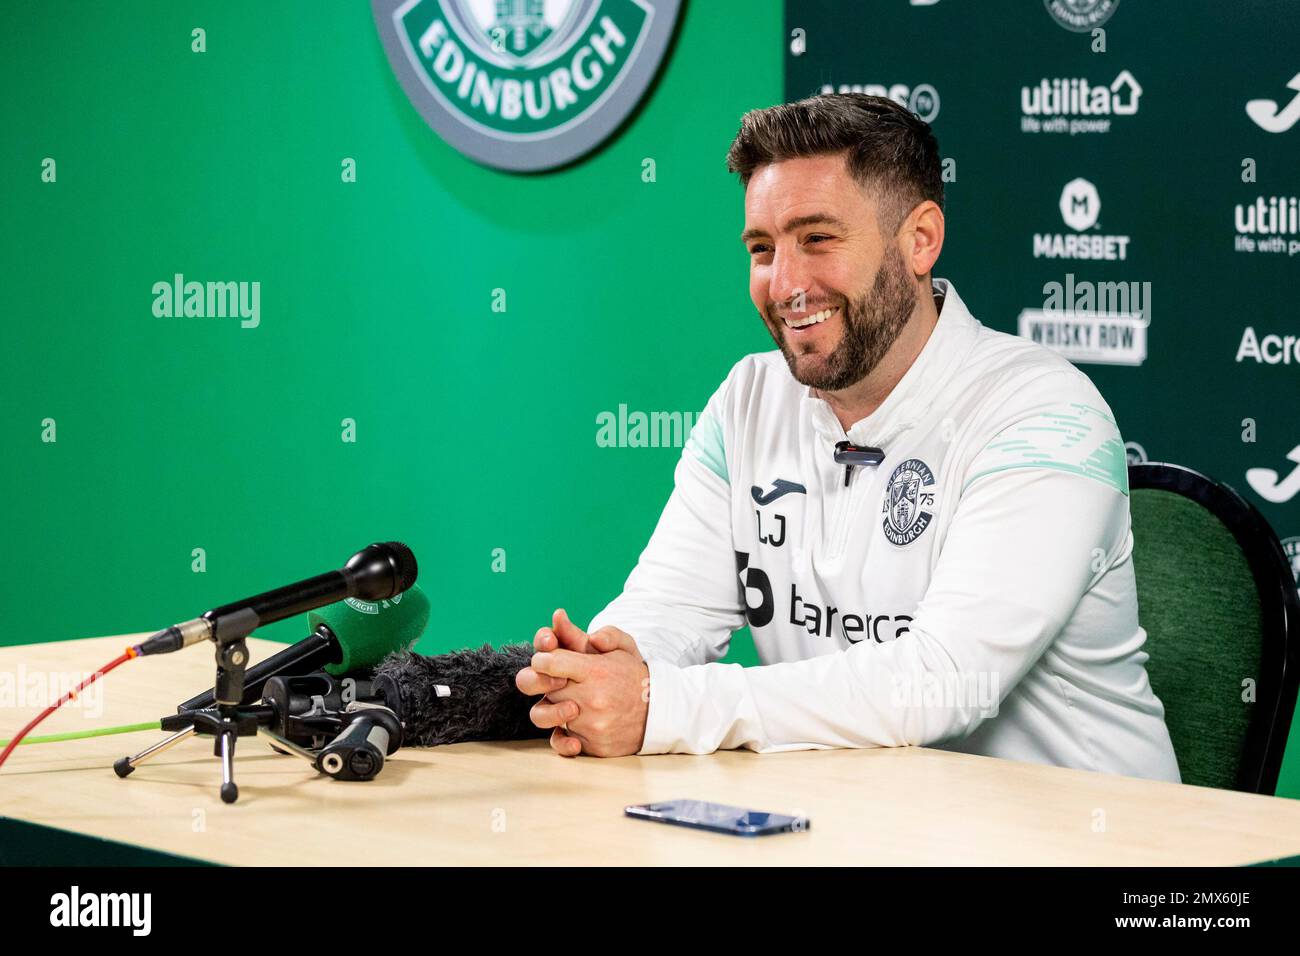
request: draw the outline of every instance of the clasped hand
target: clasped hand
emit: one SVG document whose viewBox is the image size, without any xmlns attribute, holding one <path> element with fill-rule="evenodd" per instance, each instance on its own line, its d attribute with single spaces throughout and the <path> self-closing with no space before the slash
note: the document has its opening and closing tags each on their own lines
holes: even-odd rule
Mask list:
<svg viewBox="0 0 1300 956">
<path fill-rule="evenodd" d="M 606 757 L 636 754 L 643 746 L 649 702 L 649 670 L 632 636 L 610 625 L 588 635 L 570 621 L 564 609 L 554 611 L 552 627 L 539 628 L 534 639 L 535 652 L 530 665 L 516 673 L 516 686 L 527 696 L 545 695 L 544 699 L 533 706 L 529 715 L 536 727 L 552 729 L 550 744 L 559 755 L 573 757 L 581 753 Z"/>
</svg>

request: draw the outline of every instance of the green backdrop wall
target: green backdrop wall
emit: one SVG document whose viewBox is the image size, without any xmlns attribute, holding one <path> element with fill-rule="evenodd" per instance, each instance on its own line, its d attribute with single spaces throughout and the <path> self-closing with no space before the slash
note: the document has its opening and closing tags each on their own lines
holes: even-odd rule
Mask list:
<svg viewBox="0 0 1300 956">
<path fill-rule="evenodd" d="M 382 51 L 368 4 L 224 2 L 3 5 L 3 149 L 6 342 L 0 353 L 4 459 L 1 642 L 18 643 L 156 629 L 222 602 L 328 569 L 371 540 L 399 538 L 414 548 L 435 613 L 421 651 L 530 638 L 560 605 L 582 624 L 620 590 L 670 491 L 678 447 L 599 447 L 597 415 L 627 410 L 697 413 L 739 355 L 772 346 L 747 297 L 741 190 L 723 163 L 742 111 L 780 99 L 781 4 L 725 0 L 688 4 L 659 78 L 628 125 L 598 153 L 560 172 L 521 177 L 481 168 L 443 144 L 406 100 Z M 155 317 L 152 287 L 178 273 L 195 280 L 260 281 L 260 324 L 245 329 L 239 319 Z M 258 632 L 283 641 L 305 636 L 300 618 Z M 191 52 L 193 28 L 206 30 L 206 53 Z M 41 181 L 44 158 L 56 160 L 56 182 Z M 356 183 L 342 181 L 344 159 L 356 160 Z M 205 549 L 206 572 L 193 571 L 193 548 Z M 655 160 L 655 182 L 643 182 L 644 159 Z M 344 419 L 355 420 L 355 442 L 343 442 Z M 506 311 L 493 311 L 494 289 L 504 290 Z M 56 442 L 42 441 L 53 418 Z"/>
</svg>

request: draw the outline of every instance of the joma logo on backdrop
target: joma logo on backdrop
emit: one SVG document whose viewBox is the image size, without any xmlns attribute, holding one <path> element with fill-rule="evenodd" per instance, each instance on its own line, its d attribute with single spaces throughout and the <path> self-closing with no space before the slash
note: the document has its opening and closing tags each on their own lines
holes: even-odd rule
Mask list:
<svg viewBox="0 0 1300 956">
<path fill-rule="evenodd" d="M 666 50 L 681 0 L 372 0 L 372 10 L 387 57 L 407 96 L 428 123 L 449 144 L 474 160 L 503 170 L 532 171 L 553 168 L 580 157 L 604 141 L 630 114 L 650 83 Z"/>
<path fill-rule="evenodd" d="M 153 316 L 161 318 L 183 317 L 190 318 L 241 318 L 241 328 L 257 328 L 260 324 L 260 281 L 218 282 L 186 281 L 182 273 L 177 273 L 170 282 L 163 280 L 152 285 L 153 303 Z"/>
<path fill-rule="evenodd" d="M 1141 365 L 1147 354 L 1147 331 L 1152 316 L 1152 293 L 1150 281 L 1106 282 L 1076 281 L 1071 272 L 1064 283 L 1052 281 L 1043 285 L 1044 301 L 1042 309 L 1023 309 L 1018 318 L 1019 335 L 1057 351 L 1075 363 Z"/>
<path fill-rule="evenodd" d="M 1033 254 L 1035 258 L 1051 258 L 1093 260 L 1125 260 L 1130 237 L 1126 235 L 1076 234 L 1055 234 L 1041 233 L 1033 236 Z M 1099 194 L 1094 184 L 1084 178 L 1076 178 L 1065 185 L 1061 193 L 1058 205 L 1065 224 L 1078 233 L 1083 233 L 1097 226 L 1101 205 Z"/>
<path fill-rule="evenodd" d="M 596 443 L 598 447 L 683 447 L 695 423 L 696 414 L 691 412 L 643 411 L 634 410 L 629 412 L 627 404 L 619 404 L 617 413 L 610 411 L 602 411 L 596 414 Z"/>
<path fill-rule="evenodd" d="M 1021 131 L 1025 133 L 1068 133 L 1072 135 L 1110 132 L 1112 116 L 1131 116 L 1138 112 L 1142 87 L 1126 68 L 1108 85 L 1091 85 L 1086 78 L 1043 78 L 1038 85 L 1021 87 Z"/>
<path fill-rule="evenodd" d="M 1300 444 L 1287 452 L 1286 459 L 1294 466 L 1284 475 L 1271 468 L 1258 467 L 1248 469 L 1246 473 L 1247 480 L 1252 489 L 1265 500 L 1274 504 L 1285 504 L 1300 493 Z"/>
<path fill-rule="evenodd" d="M 1248 115 L 1259 127 L 1270 133 L 1283 133 L 1295 126 L 1300 119 L 1300 73 L 1296 73 L 1286 85 L 1287 89 L 1295 91 L 1296 95 L 1283 105 L 1272 99 L 1260 99 L 1248 101 L 1245 108 Z"/>
</svg>

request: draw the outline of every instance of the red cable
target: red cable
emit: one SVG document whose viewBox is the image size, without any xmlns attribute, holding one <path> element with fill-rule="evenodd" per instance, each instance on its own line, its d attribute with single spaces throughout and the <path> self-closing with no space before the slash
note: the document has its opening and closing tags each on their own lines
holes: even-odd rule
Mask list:
<svg viewBox="0 0 1300 956">
<path fill-rule="evenodd" d="M 19 744 L 22 739 L 42 721 L 61 705 L 70 700 L 75 699 L 78 693 L 85 687 L 113 669 L 138 655 L 134 647 L 129 647 L 123 654 L 101 669 L 94 673 L 75 688 L 68 692 L 54 704 L 48 707 L 24 727 L 9 743 L 0 754 L 0 766 L 2 766 L 10 754 Z"/>
</svg>

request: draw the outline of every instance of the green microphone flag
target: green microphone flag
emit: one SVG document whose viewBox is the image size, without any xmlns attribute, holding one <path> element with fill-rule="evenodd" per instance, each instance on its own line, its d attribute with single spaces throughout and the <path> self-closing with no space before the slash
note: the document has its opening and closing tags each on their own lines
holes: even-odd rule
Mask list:
<svg viewBox="0 0 1300 956">
<path fill-rule="evenodd" d="M 342 661 L 325 666 L 326 672 L 337 676 L 357 669 L 374 667 L 390 652 L 409 649 L 421 636 L 431 613 L 430 601 L 417 584 L 392 598 L 372 602 L 354 598 L 349 598 L 310 612 L 307 621 L 312 632 L 323 623 L 338 637 L 342 652 Z"/>
</svg>

